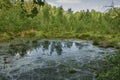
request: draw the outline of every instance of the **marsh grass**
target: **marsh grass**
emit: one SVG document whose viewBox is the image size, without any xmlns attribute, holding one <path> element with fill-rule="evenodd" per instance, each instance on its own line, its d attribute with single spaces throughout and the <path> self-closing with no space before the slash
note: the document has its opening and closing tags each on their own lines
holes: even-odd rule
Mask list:
<svg viewBox="0 0 120 80">
<path fill-rule="evenodd" d="M 97 78 L 97 80 L 119 80 L 120 78 L 120 51 L 117 52 L 117 53 L 112 56 L 110 56 L 106 57 L 106 66 L 104 68 L 100 69 L 98 74 L 99 74 Z"/>
</svg>

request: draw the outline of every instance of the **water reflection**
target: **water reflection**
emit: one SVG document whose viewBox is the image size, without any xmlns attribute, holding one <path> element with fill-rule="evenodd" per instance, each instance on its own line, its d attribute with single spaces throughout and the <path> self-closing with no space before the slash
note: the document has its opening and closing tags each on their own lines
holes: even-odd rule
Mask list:
<svg viewBox="0 0 120 80">
<path fill-rule="evenodd" d="M 44 40 L 46 41 L 35 41 L 23 43 L 24 44 L 10 45 L 9 48 L 8 53 L 10 53 L 12 55 L 18 54 L 18 52 L 20 56 L 24 56 L 27 52 L 28 51 L 32 51 L 33 49 L 38 50 L 41 48 L 43 53 L 46 54 L 46 53 L 44 52 L 49 51 L 48 54 L 52 55 L 54 52 L 58 54 L 58 55 L 62 55 L 63 48 L 71 48 L 73 46 L 73 42 L 68 42 L 54 41 L 50 41 Z"/>
<path fill-rule="evenodd" d="M 80 49 L 82 49 L 83 45 L 79 43 L 75 43 L 75 46 Z"/>
<path fill-rule="evenodd" d="M 29 50 L 30 48 L 29 49 L 27 45 L 23 44 L 19 44 L 17 45 L 10 45 L 9 48 L 8 53 L 12 55 L 14 55 L 18 53 L 19 53 L 20 56 L 24 56 L 27 52 L 28 48 Z"/>
<path fill-rule="evenodd" d="M 48 41 L 44 41 L 44 43 L 43 41 L 41 45 L 43 46 L 43 51 L 50 49 L 49 48 L 50 42 Z"/>
<path fill-rule="evenodd" d="M 62 54 L 62 44 L 59 42 L 52 42 L 50 47 L 51 47 L 50 53 L 52 56 L 52 54 L 55 50 L 57 54 L 60 55 Z"/>
<path fill-rule="evenodd" d="M 90 52 L 92 48 L 92 51 L 94 51 L 93 46 L 91 43 L 81 42 L 64 41 L 56 41 L 52 40 L 54 41 L 50 40 L 52 41 L 48 40 L 42 40 L 40 41 L 33 41 L 29 42 L 31 41 L 25 43 L 14 45 L 10 45 L 9 48 L 8 53 L 12 54 L 13 55 L 19 54 L 22 58 L 24 56 L 29 52 L 31 52 L 35 50 L 36 52 L 34 53 L 39 52 L 40 54 L 47 55 L 52 55 L 54 54 L 61 55 L 67 50 L 68 53 L 71 49 L 73 53 L 74 50 L 78 51 L 81 50 L 81 51 L 84 50 L 88 50 L 86 51 Z M 98 53 L 97 48 L 95 48 L 95 49 Z"/>
<path fill-rule="evenodd" d="M 0 66 L 4 65 L 4 68 L 0 69 L 0 72 L 4 72 L 8 74 L 14 78 L 14 80 L 55 80 L 95 80 L 94 77 L 95 77 L 93 72 L 89 71 L 90 69 L 89 70 L 90 65 L 98 66 L 95 64 L 100 60 L 102 60 L 105 56 L 105 54 L 112 52 L 111 49 L 102 49 L 94 46 L 91 42 L 81 41 L 72 41 L 48 40 L 41 40 L 39 41 L 31 41 L 25 42 L 21 44 L 13 45 L 9 45 L 8 52 L 8 53 L 12 54 L 7 57 L 8 56 L 3 56 L 1 61 L 3 61 L 4 62 L 0 62 Z M 9 80 L 13 80 L 12 77 L 11 79 L 7 79 Z M 100 54 L 101 53 L 103 54 Z M 16 58 L 17 57 L 19 58 Z"/>
<path fill-rule="evenodd" d="M 71 48 L 73 46 L 73 42 L 71 42 L 67 41 L 69 42 L 64 42 L 64 47 L 67 48 Z"/>
</svg>

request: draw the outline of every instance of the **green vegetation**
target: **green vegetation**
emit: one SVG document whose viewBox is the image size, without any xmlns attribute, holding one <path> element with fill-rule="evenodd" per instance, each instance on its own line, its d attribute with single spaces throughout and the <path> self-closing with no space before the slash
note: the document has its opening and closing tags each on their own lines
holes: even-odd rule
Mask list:
<svg viewBox="0 0 120 80">
<path fill-rule="evenodd" d="M 100 71 L 98 76 L 97 80 L 119 80 L 120 78 L 120 50 L 118 53 L 112 56 L 107 57 L 106 60 L 106 64 L 103 69 L 99 70 Z"/>
<path fill-rule="evenodd" d="M 106 45 L 104 47 L 108 46 L 109 47 L 113 47 L 115 44 L 116 48 L 120 48 L 120 8 L 116 8 L 112 9 L 107 12 L 104 13 L 100 12 L 96 12 L 95 10 L 89 11 L 90 10 L 84 11 L 82 11 L 73 13 L 70 8 L 68 11 L 64 11 L 62 7 L 53 7 L 45 3 L 40 0 L 37 1 L 33 0 L 33 2 L 24 2 L 24 0 L 18 1 L 13 2 L 15 0 L 12 0 L 12 3 L 10 0 L 0 0 L 0 41 L 8 41 L 15 40 L 20 38 L 25 39 L 34 39 L 53 38 L 74 38 L 90 40 L 94 40 L 94 44 L 97 45 L 102 44 Z M 117 56 L 111 57 L 108 58 L 108 68 L 104 71 L 100 73 L 98 80 L 118 80 L 120 76 L 120 63 L 119 65 L 120 59 L 120 53 L 118 53 Z M 99 44 L 100 41 L 104 41 L 100 43 Z M 111 66 L 112 63 L 112 68 Z"/>
<path fill-rule="evenodd" d="M 88 11 L 90 10 L 78 12 L 73 13 L 70 8 L 68 11 L 64 11 L 62 7 L 57 7 L 59 8 L 53 7 L 52 7 L 46 3 L 36 2 L 33 0 L 33 2 L 19 2 L 21 1 L 14 2 L 14 4 L 9 2 L 9 0 L 0 0 L 0 6 L 1 4 L 0 11 L 0 41 L 10 40 L 18 38 L 29 38 L 33 37 L 38 39 L 43 38 L 71 38 L 88 39 L 100 41 L 105 41 L 111 44 L 114 43 L 116 43 L 120 41 L 120 22 L 119 24 L 120 18 L 120 9 L 118 8 L 113 9 L 108 12 L 104 13 L 94 11 L 96 10 Z"/>
</svg>

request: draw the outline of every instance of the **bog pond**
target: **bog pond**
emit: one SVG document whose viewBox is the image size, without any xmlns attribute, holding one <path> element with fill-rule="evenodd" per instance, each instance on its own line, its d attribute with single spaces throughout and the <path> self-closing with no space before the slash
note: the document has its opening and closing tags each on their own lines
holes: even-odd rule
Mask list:
<svg viewBox="0 0 120 80">
<path fill-rule="evenodd" d="M 101 47 L 94 46 L 92 41 L 78 40 L 39 40 L 37 41 L 28 41 L 21 44 L 17 44 L 15 45 L 13 44 L 9 45 L 5 43 L 3 45 L 1 42 L 0 47 L 0 78 L 4 80 L 96 80 L 96 73 L 93 69 L 95 68 L 93 67 L 98 67 L 102 66 L 102 62 L 104 62 L 104 58 L 108 55 L 110 55 L 114 53 L 115 49 L 111 48 L 99 48 Z"/>
</svg>

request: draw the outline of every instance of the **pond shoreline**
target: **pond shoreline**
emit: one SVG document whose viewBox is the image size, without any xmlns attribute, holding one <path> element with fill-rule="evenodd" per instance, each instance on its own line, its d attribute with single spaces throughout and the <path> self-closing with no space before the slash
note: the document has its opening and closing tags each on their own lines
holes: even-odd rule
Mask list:
<svg viewBox="0 0 120 80">
<path fill-rule="evenodd" d="M 114 49 L 119 50 L 119 45 L 117 49 L 116 45 L 112 45 L 112 46 L 102 41 L 97 41 L 97 42 L 93 40 L 88 40 L 74 39 L 75 38 L 69 39 L 65 39 L 61 38 L 63 39 L 55 38 L 57 39 L 52 38 L 48 39 L 44 39 L 32 38 L 33 39 L 29 38 L 22 38 L 18 39 L 20 38 L 13 40 L 10 41 L 0 42 L 1 45 L 1 42 L 4 46 L 5 43 L 7 46 L 20 46 L 18 45 L 24 46 L 24 43 L 26 43 L 30 42 L 35 43 L 40 40 L 52 40 L 67 41 L 75 41 L 73 40 L 80 41 L 91 41 L 94 46 L 97 46 L 103 48 L 116 48 Z M 106 72 L 105 74 L 104 70 L 108 71 L 113 69 L 114 68 L 107 67 L 108 65 L 109 66 L 114 63 L 109 62 L 108 64 L 107 62 L 108 60 L 106 56 L 105 61 L 102 62 L 101 60 L 99 66 L 107 64 L 106 66 L 106 67 L 106 68 L 102 67 L 104 68 L 101 68 L 93 66 L 89 66 L 90 71 L 94 71 L 93 72 L 95 71 L 96 72 L 96 76 L 95 76 L 97 80 L 99 80 L 103 79 L 103 73 L 104 75 L 108 73 Z M 118 55 L 118 58 L 120 53 L 119 52 L 114 55 Z M 116 56 L 111 57 L 114 58 L 116 58 Z M 77 72 L 73 70 L 72 72 Z M 23 55 L 25 54 L 20 54 Z M 115 67 L 118 65 L 114 66 Z M 118 68 L 119 70 L 119 65 Z"/>
<path fill-rule="evenodd" d="M 0 41 L 0 44 L 3 43 L 11 45 L 12 44 L 18 44 L 31 41 L 35 42 L 33 41 L 44 40 L 82 40 L 93 41 L 93 45 L 100 47 L 107 48 L 111 47 L 112 48 L 120 49 L 120 42 L 114 42 L 116 43 L 110 42 L 109 42 L 101 40 L 85 39 L 79 38 L 39 38 L 41 39 L 37 38 L 31 37 L 33 38 L 18 38 L 11 40 Z"/>
<path fill-rule="evenodd" d="M 60 40 L 71 39 L 76 40 L 74 39 L 83 40 L 89 40 L 93 41 L 93 45 L 95 45 L 101 47 L 107 48 L 108 47 L 112 47 L 118 49 L 120 49 L 120 45 L 119 36 L 113 37 L 116 39 L 112 39 L 112 35 L 108 35 L 104 36 L 100 34 L 86 33 L 74 33 L 68 32 L 61 34 L 60 32 L 59 34 L 57 33 L 56 35 L 52 35 L 52 33 L 50 32 L 44 34 L 44 33 L 40 31 L 33 30 L 29 33 L 26 33 L 28 34 L 22 32 L 14 34 L 13 34 L 11 37 L 9 33 L 5 33 L 1 34 L 0 35 L 1 38 L 0 43 L 6 43 L 10 44 L 12 43 L 16 44 L 28 41 L 35 41 L 44 39 L 55 40 L 59 39 Z M 65 35 L 67 34 L 68 36 Z"/>
<path fill-rule="evenodd" d="M 12 47 L 13 49 L 17 49 L 18 50 L 16 47 L 18 46 L 19 49 L 19 46 L 26 46 L 24 43 L 31 43 L 32 42 L 34 44 L 34 43 L 36 44 L 39 40 L 31 40 L 31 41 L 27 41 L 25 40 L 25 41 L 21 41 L 19 43 L 17 42 L 15 43 L 14 41 L 12 44 L 8 44 L 9 47 Z M 98 74 L 100 74 L 101 72 L 100 69 L 104 69 L 104 68 L 99 68 L 99 67 L 92 66 L 93 65 L 89 66 L 90 69 L 90 71 L 92 70 L 92 71 L 96 71 L 97 74 L 96 76 L 98 76 Z M 57 41 L 74 41 L 79 43 L 79 41 L 84 41 L 84 40 L 79 40 L 79 39 L 76 40 L 76 39 L 62 39 L 60 40 L 60 39 L 55 39 L 53 40 L 53 39 L 51 39 L 49 41 L 54 41 L 54 40 L 57 40 Z M 72 74 L 77 72 L 75 70 L 71 70 L 69 71 Z M 106 60 L 104 64 L 102 61 L 100 61 L 100 64 L 103 64 L 104 65 L 106 64 Z M 48 39 L 42 39 L 40 41 L 44 40 L 43 41 L 47 41 Z M 86 41 L 89 41 L 89 40 L 86 40 Z M 90 42 L 92 42 L 91 40 Z M 106 46 L 105 48 L 107 48 Z M 22 54 L 24 56 L 24 54 Z M 101 65 L 98 65 L 101 66 Z M 94 43 L 94 42 L 93 42 Z M 29 47 L 29 46 L 28 47 Z M 22 48 L 21 48 L 22 49 Z M 102 63 L 101 63 L 102 62 Z M 100 72 L 100 73 L 99 72 Z"/>
</svg>

